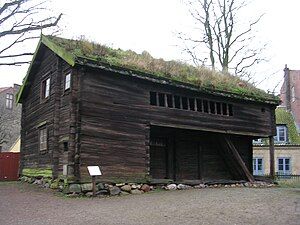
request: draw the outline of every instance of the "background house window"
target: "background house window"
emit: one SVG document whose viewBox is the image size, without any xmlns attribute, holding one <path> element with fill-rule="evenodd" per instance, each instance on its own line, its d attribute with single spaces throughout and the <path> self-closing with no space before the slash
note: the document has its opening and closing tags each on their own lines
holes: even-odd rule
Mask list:
<svg viewBox="0 0 300 225">
<path fill-rule="evenodd" d="M 43 129 L 42 127 L 39 131 L 39 150 L 42 151 L 47 150 L 47 129 L 45 126 Z"/>
<path fill-rule="evenodd" d="M 278 174 L 281 175 L 290 175 L 291 173 L 291 169 L 290 171 L 291 166 L 291 162 L 290 158 L 282 157 L 280 158 L 278 158 Z"/>
<path fill-rule="evenodd" d="M 13 94 L 8 94 L 10 93 L 6 94 L 6 108 L 8 109 L 12 109 L 13 105 Z"/>
<path fill-rule="evenodd" d="M 70 73 L 66 75 L 65 78 L 65 90 L 66 90 L 70 89 L 71 83 L 71 73 Z"/>
<path fill-rule="evenodd" d="M 289 141 L 287 139 L 287 127 L 284 125 L 278 125 L 276 128 L 276 133 L 277 133 L 275 137 L 274 136 L 274 141 L 277 142 L 285 142 Z"/>
<path fill-rule="evenodd" d="M 263 158 L 253 158 L 253 175 L 263 175 L 264 171 L 263 170 Z"/>
<path fill-rule="evenodd" d="M 49 97 L 50 93 L 50 78 L 48 78 L 42 82 L 42 98 L 44 98 L 44 99 L 48 97 Z"/>
</svg>

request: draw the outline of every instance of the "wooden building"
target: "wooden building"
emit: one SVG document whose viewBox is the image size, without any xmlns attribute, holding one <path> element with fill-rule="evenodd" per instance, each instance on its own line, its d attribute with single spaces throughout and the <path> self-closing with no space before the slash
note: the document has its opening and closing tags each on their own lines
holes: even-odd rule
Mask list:
<svg viewBox="0 0 300 225">
<path fill-rule="evenodd" d="M 134 65 L 121 64 L 120 59 L 128 60 L 126 54 L 140 55 L 127 51 L 115 50 L 84 41 L 77 41 L 48 36 L 42 36 L 35 54 L 17 99 L 22 105 L 21 158 L 21 171 L 39 169 L 50 169 L 54 178 L 63 175 L 81 182 L 89 179 L 87 165 L 99 165 L 103 173 L 102 180 L 115 181 L 142 181 L 146 180 L 203 181 L 231 179 L 238 180 L 252 180 L 252 140 L 261 137 L 272 137 L 276 131 L 274 111 L 279 102 L 277 98 L 250 87 L 238 80 L 233 90 L 219 89 L 213 86 L 182 81 L 166 72 L 164 76 L 143 68 L 139 68 L 139 61 Z M 163 62 L 168 66 L 182 64 L 171 62 Z M 192 71 L 192 67 L 184 65 Z"/>
</svg>

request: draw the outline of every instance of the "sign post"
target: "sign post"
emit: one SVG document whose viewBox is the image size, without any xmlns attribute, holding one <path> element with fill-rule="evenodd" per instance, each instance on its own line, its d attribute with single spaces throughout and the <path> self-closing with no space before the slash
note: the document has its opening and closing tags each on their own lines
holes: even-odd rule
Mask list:
<svg viewBox="0 0 300 225">
<path fill-rule="evenodd" d="M 93 197 L 95 197 L 96 193 L 96 176 L 99 176 L 103 174 L 101 172 L 99 166 L 87 166 L 88 171 L 90 175 L 91 177 L 92 175 L 92 185 L 93 193 Z"/>
</svg>

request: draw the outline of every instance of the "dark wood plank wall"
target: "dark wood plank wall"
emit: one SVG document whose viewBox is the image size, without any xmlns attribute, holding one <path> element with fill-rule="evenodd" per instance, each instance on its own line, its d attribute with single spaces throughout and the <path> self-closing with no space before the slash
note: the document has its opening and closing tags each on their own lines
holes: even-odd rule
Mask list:
<svg viewBox="0 0 300 225">
<path fill-rule="evenodd" d="M 55 93 L 53 92 L 55 85 L 55 79 L 57 71 L 57 59 L 53 52 L 49 51 L 44 51 L 39 67 L 33 74 L 34 78 L 30 83 L 30 87 L 26 96 L 23 100 L 22 107 L 22 116 L 21 147 L 21 168 L 46 167 L 52 167 L 53 138 L 54 99 Z M 38 138 L 39 134 L 39 130 L 38 125 L 45 122 L 46 122 L 48 133 L 48 148 L 46 152 L 39 152 L 39 142 Z M 41 100 L 41 82 L 46 76 L 51 76 L 50 83 L 50 98 L 42 103 Z"/>
<path fill-rule="evenodd" d="M 101 166 L 104 176 L 119 177 L 136 177 L 148 175 L 149 161 L 145 160 L 150 156 L 145 147 L 149 130 L 149 124 L 162 126 L 195 130 L 203 130 L 216 131 L 225 133 L 240 134 L 256 136 L 269 136 L 273 131 L 271 120 L 274 110 L 268 105 L 256 104 L 201 94 L 194 92 L 181 89 L 152 83 L 121 75 L 98 71 L 89 71 L 83 76 L 81 120 L 81 172 L 83 176 L 87 175 L 86 166 L 89 164 Z M 209 99 L 215 101 L 229 103 L 233 105 L 233 116 L 214 115 L 191 111 L 154 106 L 150 106 L 150 91 L 154 91 L 164 93 L 189 97 Z M 219 162 L 214 162 L 211 167 L 207 167 L 207 171 L 214 169 Z M 203 151 L 208 151 L 207 158 L 212 148 Z"/>
<path fill-rule="evenodd" d="M 49 167 L 53 168 L 53 173 L 55 177 L 62 173 L 63 164 L 68 164 L 68 152 L 64 152 L 63 140 L 68 141 L 70 132 L 70 96 L 71 90 L 64 92 L 64 75 L 72 71 L 71 70 L 70 66 L 64 61 L 58 57 L 52 52 L 47 49 L 42 47 L 42 53 L 39 55 L 40 65 L 33 74 L 34 78 L 30 83 L 30 87 L 23 101 L 22 108 L 22 119 L 21 142 L 21 168 Z M 46 152 L 39 152 L 39 142 L 38 138 L 39 134 L 39 130 L 38 125 L 45 122 L 48 132 L 48 147 Z M 49 99 L 43 102 L 41 100 L 41 83 L 44 78 L 50 76 L 50 95 Z"/>
<path fill-rule="evenodd" d="M 69 146 L 70 124 L 70 112 L 71 98 L 72 84 L 70 89 L 65 91 L 65 75 L 72 72 L 72 68 L 64 61 L 62 59 L 58 58 L 60 60 L 61 64 L 61 79 L 60 86 L 59 119 L 59 124 L 58 139 L 59 153 L 58 170 L 57 172 L 60 176 L 63 172 L 63 165 L 67 165 L 68 163 Z M 67 144 L 67 149 L 65 149 L 64 142 L 68 143 Z"/>
</svg>

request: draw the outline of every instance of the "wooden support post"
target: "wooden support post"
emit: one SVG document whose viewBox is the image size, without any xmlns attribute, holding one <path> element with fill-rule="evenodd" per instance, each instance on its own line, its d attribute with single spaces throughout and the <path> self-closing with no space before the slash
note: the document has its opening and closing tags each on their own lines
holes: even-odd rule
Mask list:
<svg viewBox="0 0 300 225">
<path fill-rule="evenodd" d="M 255 180 L 252 174 L 247 167 L 244 162 L 234 145 L 229 138 L 225 137 L 225 142 L 226 140 L 227 145 L 231 151 L 231 152 L 235 159 L 238 163 L 244 173 L 249 181 L 252 182 L 256 181 Z"/>
<path fill-rule="evenodd" d="M 92 185 L 93 197 L 97 196 L 96 195 L 96 178 L 95 180 L 96 176 L 92 176 Z"/>
<path fill-rule="evenodd" d="M 273 180 L 275 177 L 275 163 L 274 150 L 275 152 L 274 147 L 274 140 L 273 136 L 269 136 L 269 146 L 270 162 L 270 176 Z"/>
</svg>

